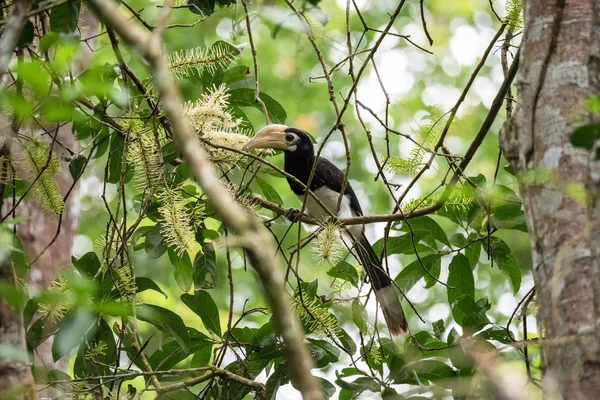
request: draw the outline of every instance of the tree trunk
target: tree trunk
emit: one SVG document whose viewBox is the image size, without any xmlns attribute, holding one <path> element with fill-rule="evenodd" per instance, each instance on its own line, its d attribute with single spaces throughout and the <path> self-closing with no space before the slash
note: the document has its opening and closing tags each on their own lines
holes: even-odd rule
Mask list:
<svg viewBox="0 0 600 400">
<path fill-rule="evenodd" d="M 500 139 L 502 149 L 519 177 L 532 246 L 534 275 L 539 312 L 538 323 L 544 335 L 544 396 L 548 399 L 593 399 L 600 393 L 600 343 L 596 334 L 600 300 L 600 204 L 597 185 L 600 174 L 600 165 L 594 158 L 596 152 L 573 147 L 569 142 L 570 133 L 577 127 L 597 120 L 589 111 L 586 102 L 587 96 L 600 94 L 600 2 L 592 0 L 526 0 L 524 6 L 524 35 L 521 48 L 520 78 L 518 84 L 518 104 L 513 118 L 506 123 Z"/>
</svg>

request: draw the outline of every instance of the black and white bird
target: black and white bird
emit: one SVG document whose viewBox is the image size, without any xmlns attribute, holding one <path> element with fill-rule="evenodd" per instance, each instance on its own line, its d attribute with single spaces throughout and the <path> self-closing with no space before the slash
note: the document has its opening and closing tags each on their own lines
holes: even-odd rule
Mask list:
<svg viewBox="0 0 600 400">
<path fill-rule="evenodd" d="M 349 182 L 345 186 L 344 194 L 337 214 L 338 202 L 345 177 L 341 170 L 328 160 L 321 157 L 317 159 L 314 152 L 314 147 L 309 135 L 302 130 L 282 125 L 272 124 L 262 129 L 249 141 L 245 145 L 243 150 L 258 149 L 280 149 L 284 151 L 284 170 L 306 186 L 316 162 L 316 169 L 309 188 L 326 208 L 325 210 L 314 198 L 307 194 L 303 187 L 289 178 L 287 179 L 291 189 L 305 205 L 306 213 L 313 218 L 320 219 L 329 217 L 331 212 L 339 218 L 348 218 L 362 215 L 362 210 L 357 197 Z M 394 336 L 408 331 L 407 322 L 400 302 L 389 277 L 383 268 L 380 260 L 372 248 L 364 233 L 364 225 L 348 225 L 347 231 L 372 285 L 381 308 L 390 333 Z"/>
</svg>

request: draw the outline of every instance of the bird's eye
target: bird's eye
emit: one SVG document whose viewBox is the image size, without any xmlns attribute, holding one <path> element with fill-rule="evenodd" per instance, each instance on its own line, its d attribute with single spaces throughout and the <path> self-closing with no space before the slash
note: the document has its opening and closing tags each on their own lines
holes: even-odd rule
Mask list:
<svg viewBox="0 0 600 400">
<path fill-rule="evenodd" d="M 290 133 L 291 134 L 286 134 L 286 138 L 285 136 L 286 141 L 290 142 L 294 140 L 294 135 Z"/>
</svg>

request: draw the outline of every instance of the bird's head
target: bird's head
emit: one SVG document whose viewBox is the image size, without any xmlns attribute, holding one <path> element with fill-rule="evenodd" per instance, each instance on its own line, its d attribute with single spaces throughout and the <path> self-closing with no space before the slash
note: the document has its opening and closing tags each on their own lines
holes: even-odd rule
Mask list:
<svg viewBox="0 0 600 400">
<path fill-rule="evenodd" d="M 277 124 L 271 124 L 262 129 L 250 140 L 245 144 L 242 150 L 259 149 L 280 149 L 292 153 L 314 154 L 314 147 L 310 137 L 307 133 L 299 129 Z"/>
</svg>

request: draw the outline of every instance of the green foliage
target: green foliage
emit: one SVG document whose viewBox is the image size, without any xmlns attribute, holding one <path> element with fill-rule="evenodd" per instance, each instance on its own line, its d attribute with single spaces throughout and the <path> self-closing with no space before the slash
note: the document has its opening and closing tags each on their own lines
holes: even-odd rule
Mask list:
<svg viewBox="0 0 600 400">
<path fill-rule="evenodd" d="M 447 133 L 441 149 L 455 157 L 438 156 L 407 194 L 407 175 L 412 178 L 425 165 L 448 120 L 447 107 L 431 105 L 448 99 L 470 78 L 471 69 L 445 50 L 460 25 L 476 20 L 472 27 L 479 32 L 483 10 L 457 2 L 428 1 L 425 16 L 436 15 L 429 27 L 440 51 L 433 56 L 421 54 L 401 37 L 387 38 L 361 73 L 356 95 L 391 129 L 410 132 L 417 145 L 380 127 L 354 102 L 350 67 L 355 77 L 381 32 L 362 30 L 363 20 L 351 9 L 347 25 L 345 11 L 334 2 L 294 2 L 302 20 L 282 4 L 248 3 L 254 44 L 250 46 L 242 7 L 224 7 L 235 1 L 192 0 L 175 2 L 162 37 L 171 71 L 185 103 L 185 114 L 229 194 L 273 232 L 294 311 L 302 324 L 324 398 L 486 398 L 487 387 L 475 360 L 480 353 L 493 351 L 503 369 L 512 368 L 523 355 L 505 346 L 523 336 L 511 326 L 498 298 L 509 295 L 520 301 L 521 286 L 531 285 L 527 229 L 516 178 L 507 167 L 496 171 L 497 139 L 492 130 L 452 190 L 448 184 L 487 111 L 485 93 L 470 92 Z M 83 43 L 79 0 L 51 6 L 45 30 L 28 21 L 17 44 L 23 55 L 9 65 L 11 84 L 0 88 L 0 111 L 13 119 L 21 155 L 2 156 L 5 204 L 35 196 L 46 213 L 68 215 L 63 200 L 65 189 L 56 183 L 60 173 L 80 182 L 69 194 L 80 202 L 78 239 L 88 237 L 99 246 L 93 252 L 82 239 L 76 242 L 71 268 L 38 296 L 23 283 L 31 263 L 13 230 L 28 221 L 7 220 L 0 227 L 0 257 L 11 257 L 20 285 L 0 284 L 0 296 L 16 309 L 22 309 L 29 351 L 53 336 L 52 357 L 73 366 L 63 373 L 34 365 L 36 383 L 58 387 L 72 397 L 95 390 L 94 396 L 110 398 L 148 392 L 154 379 L 137 376 L 149 366 L 155 371 L 194 371 L 155 375 L 163 387 L 195 377 L 207 378 L 199 383 L 167 394 L 174 399 L 200 398 L 243 399 L 253 389 L 212 370 L 216 367 L 250 380 L 265 376 L 267 398 L 284 398 L 295 383 L 282 341 L 244 249 L 246 239 L 226 225 L 214 206 L 221 199 L 208 199 L 191 175 L 189 163 L 182 159 L 153 80 L 135 49 L 118 43 L 122 61 L 105 33 Z M 366 215 L 388 214 L 401 196 L 404 214 L 444 202 L 436 212 L 390 223 L 389 236 L 369 222 L 364 229 L 394 284 L 413 303 L 414 309 L 401 298 L 413 336 L 390 339 L 373 299 L 372 288 L 336 221 L 328 221 L 310 233 L 263 206 L 262 198 L 286 208 L 300 207 L 281 172 L 243 155 L 241 148 L 265 120 L 265 111 L 271 122 L 309 130 L 315 146 L 337 165 L 345 166 L 346 156 L 337 123 L 342 124 L 350 146 L 350 179 Z M 570 139 L 574 146 L 592 150 L 600 137 L 596 124 L 576 127 Z M 135 0 L 129 5 L 153 26 L 159 26 L 162 9 L 144 0 Z M 390 19 L 384 3 L 360 11 L 371 27 L 386 26 Z M 515 28 L 521 25 L 521 2 L 508 0 L 506 22 Z M 330 88 L 306 34 L 316 41 L 331 81 Z M 385 166 L 382 179 L 369 166 L 374 153 Z M 72 121 L 74 144 L 55 131 Z M 532 375 L 539 378 L 539 358 L 530 345 Z M 489 58 L 479 77 L 496 69 L 498 60 Z M 93 50 L 89 66 L 79 60 L 88 44 Z M 265 158 L 282 168 L 282 156 L 261 152 Z M 407 3 L 398 20 L 408 21 L 415 16 Z M 347 99 L 340 122 L 329 99 L 335 98 L 339 110 Z M 588 99 L 589 112 L 600 110 L 598 98 Z M 357 118 L 358 112 L 373 136 L 368 136 Z M 551 179 L 553 174 L 541 172 L 532 179 Z M 405 22 L 394 25 L 402 36 Z M 348 26 L 352 55 L 347 55 Z M 15 160 L 20 160 L 27 171 L 24 175 Z M 255 56 L 260 82 L 256 86 Z"/>
</svg>

